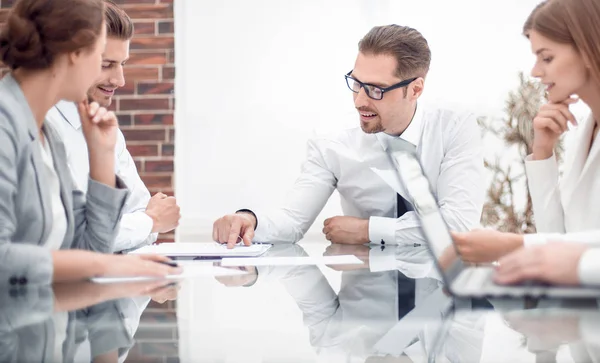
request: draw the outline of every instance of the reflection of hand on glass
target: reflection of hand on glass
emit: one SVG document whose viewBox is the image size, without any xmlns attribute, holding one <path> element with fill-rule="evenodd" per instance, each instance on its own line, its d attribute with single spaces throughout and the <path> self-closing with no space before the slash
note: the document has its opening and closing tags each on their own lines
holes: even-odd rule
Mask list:
<svg viewBox="0 0 600 363">
<path fill-rule="evenodd" d="M 369 264 L 369 255 L 370 247 L 365 245 L 340 244 L 332 243 L 327 248 L 323 255 L 324 256 L 352 255 L 353 255 L 360 259 L 364 263 L 362 264 L 336 265 L 326 265 L 330 268 L 337 271 L 342 271 L 362 269 L 368 269 L 370 265 Z"/>
<path fill-rule="evenodd" d="M 257 270 L 255 266 L 240 266 L 236 267 L 223 267 L 246 272 L 248 273 L 242 275 L 220 276 L 215 276 L 215 279 L 220 283 L 227 287 L 231 287 L 250 286 L 255 283 L 258 277 Z"/>
<path fill-rule="evenodd" d="M 172 284 L 172 280 L 153 280 L 149 281 L 101 284 L 90 282 L 67 283 L 55 284 L 53 289 L 55 300 L 55 311 L 70 311 L 84 308 L 105 301 L 129 297 L 144 296 L 151 295 L 163 289 L 170 284 Z"/>
<path fill-rule="evenodd" d="M 118 353 L 119 352 L 115 350 L 110 352 L 99 355 L 93 358 L 92 362 L 95 363 L 117 363 L 119 358 Z"/>
<path fill-rule="evenodd" d="M 151 294 L 150 293 L 150 298 L 157 303 L 162 304 L 167 301 L 171 301 L 176 299 L 178 295 L 180 289 L 180 285 L 176 283 L 173 283 L 162 287 L 156 290 Z"/>
<path fill-rule="evenodd" d="M 533 339 L 537 342 L 542 343 L 546 346 L 552 346 L 557 347 L 564 344 L 580 340 L 579 316 L 575 314 L 529 314 L 520 312 L 505 314 L 504 319 L 511 328 L 522 334 L 529 340 Z"/>
</svg>

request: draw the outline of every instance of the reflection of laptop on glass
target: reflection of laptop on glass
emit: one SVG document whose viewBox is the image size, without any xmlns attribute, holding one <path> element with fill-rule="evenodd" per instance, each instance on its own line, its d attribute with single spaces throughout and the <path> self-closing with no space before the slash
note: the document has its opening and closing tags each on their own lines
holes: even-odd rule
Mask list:
<svg viewBox="0 0 600 363">
<path fill-rule="evenodd" d="M 416 212 L 421 222 L 421 229 L 428 243 L 429 250 L 433 255 L 436 265 L 449 291 L 454 295 L 464 297 L 539 297 L 600 297 L 600 288 L 549 286 L 538 283 L 514 286 L 507 286 L 495 284 L 492 279 L 493 271 L 493 266 L 485 266 L 474 267 L 465 265 L 460 258 L 451 257 L 457 254 L 444 254 L 445 249 L 453 247 L 453 242 L 447 226 L 439 209 L 436 199 L 431 190 L 429 182 L 425 176 L 418 160 L 413 153 L 402 151 L 391 151 L 390 156 L 398 174 L 400 181 L 406 190 Z M 450 260 L 440 262 L 450 256 Z"/>
</svg>

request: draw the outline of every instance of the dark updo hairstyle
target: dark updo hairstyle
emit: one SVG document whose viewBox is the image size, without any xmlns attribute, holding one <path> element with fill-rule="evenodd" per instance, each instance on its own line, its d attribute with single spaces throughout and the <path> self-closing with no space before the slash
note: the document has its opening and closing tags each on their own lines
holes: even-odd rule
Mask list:
<svg viewBox="0 0 600 363">
<path fill-rule="evenodd" d="M 93 46 L 101 32 L 104 21 L 104 2 L 100 0 L 18 0 L 13 6 L 9 14 L 5 25 L 0 35 L 0 61 L 13 70 L 19 68 L 31 70 L 40 70 L 49 68 L 53 63 L 57 55 L 72 52 Z"/>
</svg>

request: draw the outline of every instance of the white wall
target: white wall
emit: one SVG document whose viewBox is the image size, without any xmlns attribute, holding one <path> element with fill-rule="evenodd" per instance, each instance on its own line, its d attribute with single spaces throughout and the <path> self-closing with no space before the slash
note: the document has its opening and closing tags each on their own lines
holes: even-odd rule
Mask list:
<svg viewBox="0 0 600 363">
<path fill-rule="evenodd" d="M 350 93 L 342 76 L 352 68 L 357 50 L 357 42 L 372 26 L 393 23 L 408 25 L 420 30 L 428 40 L 432 49 L 432 66 L 423 100 L 445 106 L 466 108 L 482 115 L 500 115 L 507 93 L 518 84 L 517 71 L 528 71 L 533 62 L 528 43 L 521 35 L 522 24 L 538 0 L 418 0 L 314 0 L 292 1 L 270 0 L 179 0 L 175 3 L 176 49 L 176 188 L 183 215 L 178 240 L 186 239 L 186 235 L 202 233 L 208 239 L 214 218 L 243 207 L 254 208 L 276 207 L 296 178 L 304 156 L 306 139 L 315 127 L 333 128 L 358 124 Z M 339 213 L 339 200 L 335 195 L 312 228 L 318 234 L 324 218 Z"/>
</svg>

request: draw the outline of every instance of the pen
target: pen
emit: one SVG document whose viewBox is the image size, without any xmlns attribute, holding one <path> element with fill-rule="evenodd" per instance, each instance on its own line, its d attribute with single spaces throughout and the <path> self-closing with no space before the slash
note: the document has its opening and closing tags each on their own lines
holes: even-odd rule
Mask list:
<svg viewBox="0 0 600 363">
<path fill-rule="evenodd" d="M 173 267 L 179 267 L 179 265 L 174 261 L 157 261 L 157 262 Z"/>
</svg>

